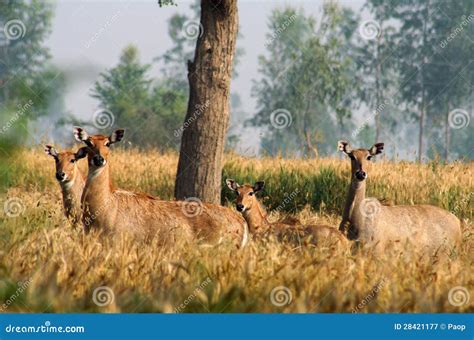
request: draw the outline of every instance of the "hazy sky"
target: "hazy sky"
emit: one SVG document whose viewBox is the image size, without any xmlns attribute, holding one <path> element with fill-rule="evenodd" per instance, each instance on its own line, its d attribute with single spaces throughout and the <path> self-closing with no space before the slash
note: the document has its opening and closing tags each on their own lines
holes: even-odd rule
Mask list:
<svg viewBox="0 0 474 340">
<path fill-rule="evenodd" d="M 155 57 L 163 54 L 172 45 L 167 33 L 167 21 L 175 13 L 191 13 L 190 7 L 191 1 L 177 0 L 178 6 L 173 6 L 160 8 L 156 0 L 147 1 L 57 1 L 52 33 L 47 42 L 53 58 L 53 63 L 72 76 L 66 90 L 66 109 L 73 114 L 84 119 L 89 118 L 98 107 L 98 101 L 90 97 L 90 91 L 99 73 L 116 65 L 123 48 L 131 43 L 138 47 L 142 62 L 151 63 Z M 251 117 L 255 110 L 255 102 L 250 94 L 252 79 L 258 78 L 258 55 L 265 52 L 265 35 L 268 31 L 267 26 L 269 15 L 274 8 L 281 8 L 287 5 L 303 8 L 306 14 L 320 15 L 322 1 L 247 1 L 239 0 L 240 25 L 243 38 L 238 40 L 238 45 L 244 49 L 245 53 L 239 66 L 239 77 L 232 82 L 233 90 L 240 94 L 244 111 Z M 365 1 L 340 1 L 342 5 L 358 10 Z M 159 76 L 160 65 L 154 63 L 151 76 Z"/>
</svg>

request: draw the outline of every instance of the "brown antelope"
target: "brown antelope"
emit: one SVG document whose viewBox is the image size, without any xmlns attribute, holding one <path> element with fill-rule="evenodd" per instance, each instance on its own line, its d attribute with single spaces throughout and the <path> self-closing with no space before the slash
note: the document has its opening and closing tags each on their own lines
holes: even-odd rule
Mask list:
<svg viewBox="0 0 474 340">
<path fill-rule="evenodd" d="M 198 200 L 180 201 L 163 201 L 146 194 L 127 191 L 114 188 L 110 168 L 110 147 L 114 144 L 121 141 L 124 135 L 124 129 L 115 130 L 110 136 L 98 135 L 89 135 L 82 128 L 76 127 L 74 133 L 76 139 L 86 144 L 89 170 L 85 188 L 82 196 L 83 216 L 83 221 L 86 233 L 92 229 L 107 232 L 129 232 L 136 235 L 158 237 L 163 243 L 169 243 L 176 239 L 194 239 L 215 244 L 228 237 L 240 246 L 244 246 L 248 236 L 248 228 L 244 219 L 237 213 L 227 208 L 217 205 L 202 203 Z"/>
<path fill-rule="evenodd" d="M 433 252 L 444 246 L 453 246 L 459 242 L 461 238 L 460 220 L 452 214 L 438 207 L 427 205 L 395 206 L 384 206 L 377 200 L 373 198 L 366 198 L 366 182 L 370 160 L 375 156 L 383 152 L 384 143 L 377 143 L 368 149 L 352 149 L 347 141 L 338 141 L 338 149 L 351 158 L 351 181 L 343 213 L 342 221 L 339 228 L 349 239 L 361 241 L 363 244 L 375 246 L 381 250 L 385 244 L 395 242 L 403 244 L 409 243 L 416 248 Z"/>
<path fill-rule="evenodd" d="M 75 226 L 79 225 L 81 218 L 81 197 L 85 184 L 85 178 L 81 171 L 77 165 L 77 161 L 85 156 L 86 152 L 84 148 L 79 149 L 76 153 L 69 151 L 58 152 L 52 145 L 45 145 L 45 153 L 54 158 L 56 165 L 56 172 L 55 176 L 59 183 L 61 188 L 63 199 L 63 203 L 65 215 L 73 224 Z"/>
<path fill-rule="evenodd" d="M 236 209 L 241 212 L 248 224 L 250 233 L 255 236 L 273 234 L 279 239 L 309 239 L 312 244 L 317 244 L 326 241 L 333 243 L 347 243 L 346 238 L 335 228 L 325 225 L 303 225 L 296 219 L 287 219 L 280 222 L 270 223 L 267 218 L 267 214 L 264 208 L 257 198 L 255 194 L 264 189 L 265 181 L 257 181 L 253 186 L 248 184 L 240 185 L 232 179 L 227 179 L 226 183 L 229 189 L 233 191 L 238 195 L 236 201 Z"/>
</svg>

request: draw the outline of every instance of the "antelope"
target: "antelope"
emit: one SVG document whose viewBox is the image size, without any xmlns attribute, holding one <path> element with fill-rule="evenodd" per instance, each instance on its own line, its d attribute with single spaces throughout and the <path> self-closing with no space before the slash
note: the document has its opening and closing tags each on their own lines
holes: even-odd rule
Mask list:
<svg viewBox="0 0 474 340">
<path fill-rule="evenodd" d="M 325 225 L 303 225 L 296 219 L 290 218 L 280 222 L 270 223 L 267 218 L 267 212 L 257 198 L 256 193 L 262 191 L 265 185 L 265 181 L 259 181 L 252 185 L 247 184 L 240 185 L 232 179 L 227 179 L 226 183 L 229 189 L 233 191 L 237 194 L 236 205 L 236 209 L 241 212 L 248 225 L 250 233 L 255 236 L 264 235 L 271 233 L 281 240 L 287 238 L 309 239 L 312 244 L 318 244 L 325 240 L 334 243 L 347 243 L 346 238 L 335 228 Z"/>
<path fill-rule="evenodd" d="M 461 228 L 459 219 L 449 212 L 437 207 L 429 205 L 391 206 L 382 205 L 376 198 L 366 198 L 366 183 L 370 161 L 373 157 L 383 152 L 384 143 L 377 143 L 368 149 L 352 149 L 347 141 L 340 140 L 337 148 L 351 159 L 351 180 L 339 230 L 352 240 L 357 240 L 366 245 L 381 249 L 388 243 L 399 242 L 403 244 L 409 243 L 416 250 L 421 249 L 425 251 L 436 251 L 442 247 L 455 245 L 461 240 Z"/>
<path fill-rule="evenodd" d="M 55 176 L 59 183 L 61 188 L 63 201 L 64 212 L 67 219 L 71 221 L 74 226 L 77 226 L 81 220 L 81 197 L 85 184 L 85 178 L 81 171 L 77 165 L 77 161 L 85 156 L 85 149 L 83 148 L 79 149 L 76 153 L 69 151 L 58 152 L 52 145 L 45 145 L 44 150 L 46 154 L 54 158 L 56 166 L 56 171 Z"/>
<path fill-rule="evenodd" d="M 100 135 L 89 135 L 83 128 L 75 127 L 74 132 L 76 140 L 85 144 L 89 167 L 85 188 L 82 196 L 83 222 L 86 233 L 95 230 L 107 233 L 115 233 L 128 232 L 140 237 L 147 236 L 157 237 L 164 243 L 169 243 L 178 238 L 192 239 L 214 244 L 219 243 L 225 238 L 229 237 L 238 247 L 242 247 L 246 244 L 248 236 L 248 229 L 245 220 L 237 213 L 227 208 L 212 204 L 202 203 L 198 200 L 178 201 L 165 201 L 146 194 L 117 189 L 113 185 L 110 167 L 110 147 L 123 139 L 124 129 L 115 130 L 110 136 Z"/>
</svg>

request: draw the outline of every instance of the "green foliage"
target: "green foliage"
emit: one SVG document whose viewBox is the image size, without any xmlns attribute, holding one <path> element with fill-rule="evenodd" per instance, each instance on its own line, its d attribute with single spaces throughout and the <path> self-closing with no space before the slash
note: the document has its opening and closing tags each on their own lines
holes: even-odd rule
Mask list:
<svg viewBox="0 0 474 340">
<path fill-rule="evenodd" d="M 272 34 L 267 34 L 268 57 L 259 56 L 261 79 L 255 82 L 253 88 L 253 96 L 257 97 L 258 113 L 247 123 L 267 129 L 262 141 L 262 147 L 271 154 L 283 150 L 284 155 L 289 152 L 307 156 L 310 151 L 306 142 L 309 138 L 313 145 L 320 143 L 323 153 L 327 153 L 334 148 L 337 136 L 343 129 L 344 121 L 349 115 L 349 103 L 345 101 L 349 93 L 355 86 L 350 77 L 351 60 L 342 51 L 347 33 L 350 38 L 350 33 L 341 22 L 343 11 L 333 3 L 329 3 L 324 6 L 324 13 L 318 30 L 314 18 L 292 8 L 274 10 L 271 14 L 268 27 Z M 285 114 L 287 122 L 283 127 L 277 122 L 278 114 L 276 110 L 288 110 Z M 344 11 L 344 15 L 351 15 Z M 345 32 L 339 35 L 338 31 Z"/>
<path fill-rule="evenodd" d="M 186 108 L 186 98 L 183 92 L 174 90 L 163 81 L 153 85 L 147 74 L 151 65 L 140 63 L 137 48 L 128 45 L 124 50 L 117 66 L 101 74 L 101 79 L 96 82 L 92 96 L 99 99 L 102 108 L 111 112 L 114 118 L 115 126 L 128 128 L 127 138 L 131 143 L 141 147 L 146 146 L 154 146 L 162 149 L 177 148 L 180 136 L 176 133 L 183 121 Z"/>
<path fill-rule="evenodd" d="M 397 67 L 402 85 L 399 89 L 400 96 L 408 112 L 412 112 L 412 119 L 419 122 L 420 130 L 417 135 L 421 142 L 418 148 L 423 147 L 426 136 L 426 127 L 433 124 L 428 120 L 440 109 L 429 105 L 436 99 L 439 88 L 438 79 L 440 67 L 433 58 L 438 51 L 438 44 L 442 36 L 442 31 L 439 25 L 445 15 L 437 6 L 443 1 L 429 0 L 414 2 L 404 0 L 394 3 L 390 13 L 390 17 L 399 21 L 401 27 L 393 35 L 398 55 L 403 57 L 397 59 Z M 426 155 L 423 150 L 418 149 L 418 157 L 420 161 Z"/>
<path fill-rule="evenodd" d="M 440 0 L 408 1 L 367 0 L 364 6 L 372 15 L 374 28 L 376 24 L 377 35 L 369 39 L 360 39 L 353 50 L 358 67 L 357 77 L 361 80 L 360 92 L 357 99 L 371 111 L 366 116 L 368 125 L 372 127 L 375 117 L 379 117 L 380 125 L 374 128 L 379 139 L 389 141 L 391 146 L 415 145 L 418 132 L 406 125 L 411 121 L 420 123 L 421 112 L 425 111 L 423 141 L 429 141 L 425 154 L 431 159 L 442 156 L 446 159 L 459 158 L 463 154 L 471 158 L 468 139 L 473 133 L 472 125 L 459 130 L 453 130 L 448 124 L 449 112 L 458 107 L 468 112 L 469 100 L 472 90 L 473 68 L 469 67 L 472 51 L 472 42 L 467 38 L 472 21 L 467 18 L 473 11 L 474 3 L 470 1 L 449 2 Z M 366 139 L 367 135 L 363 135 L 364 128 L 357 131 L 361 140 Z M 449 157 L 450 151 L 454 151 L 454 157 Z"/>
<path fill-rule="evenodd" d="M 29 122 L 47 114 L 51 105 L 55 103 L 60 105 L 64 86 L 64 78 L 60 71 L 48 64 L 50 56 L 48 50 L 43 44 L 50 32 L 53 11 L 53 7 L 49 2 L 17 0 L 19 1 L 0 1 L 0 70 L 0 150 L 2 161 L 0 165 L 0 187 L 7 186 L 11 179 L 10 160 L 14 156 L 16 146 L 27 141 L 31 141 L 32 137 L 29 133 Z"/>
<path fill-rule="evenodd" d="M 389 19 L 392 12 L 392 6 L 389 2 L 377 0 L 368 0 L 364 6 L 372 13 L 375 21 L 365 21 L 360 23 L 358 39 L 352 47 L 357 67 L 356 75 L 360 83 L 359 91 L 356 95 L 360 104 L 365 104 L 367 111 L 364 115 L 365 123 L 369 126 L 374 126 L 375 133 L 369 141 L 368 136 L 364 128 L 357 130 L 359 140 L 367 144 L 377 142 L 392 134 L 398 122 L 396 115 L 401 116 L 397 108 L 398 79 L 395 66 L 397 60 L 400 56 L 393 47 L 395 43 L 394 38 L 395 28 Z"/>
<path fill-rule="evenodd" d="M 47 64 L 50 57 L 48 50 L 43 44 L 50 31 L 53 9 L 50 3 L 37 1 L 2 1 L 0 5 L 0 46 L 0 102 L 6 116 L 17 108 L 26 104 L 31 100 L 33 104 L 29 110 L 20 114 L 24 118 L 36 118 L 47 113 L 47 109 L 50 102 L 57 94 L 56 88 L 63 80 L 60 72 Z"/>
<path fill-rule="evenodd" d="M 31 1 L 20 0 L 18 1 L 4 1 L 0 2 L 0 26 L 3 28 L 0 32 L 0 81 L 2 85 L 0 88 L 0 100 L 4 102 L 9 102 L 12 98 L 12 92 L 21 80 L 26 81 L 43 69 L 45 63 L 49 58 L 49 53 L 47 48 L 43 46 L 44 41 L 50 32 L 51 22 L 53 11 L 50 3 L 35 0 Z"/>
<path fill-rule="evenodd" d="M 471 64 L 472 60 L 472 42 L 469 37 L 472 32 L 472 24 L 474 20 L 474 3 L 470 1 L 461 1 L 450 3 L 443 1 L 438 1 L 434 4 L 442 15 L 435 15 L 435 36 L 437 40 L 437 51 L 430 59 L 429 66 L 430 71 L 427 76 L 428 86 L 427 90 L 430 101 L 430 114 L 431 132 L 430 139 L 432 147 L 429 155 L 433 158 L 435 150 L 441 150 L 446 161 L 466 155 L 472 159 L 470 141 L 474 133 L 474 125 L 470 124 L 456 124 L 449 115 L 452 110 L 459 109 L 465 113 L 463 118 L 467 119 L 470 111 L 472 112 L 472 93 L 474 74 L 474 69 Z M 451 125 L 458 125 L 459 129 L 450 127 L 450 120 L 452 121 Z"/>
</svg>

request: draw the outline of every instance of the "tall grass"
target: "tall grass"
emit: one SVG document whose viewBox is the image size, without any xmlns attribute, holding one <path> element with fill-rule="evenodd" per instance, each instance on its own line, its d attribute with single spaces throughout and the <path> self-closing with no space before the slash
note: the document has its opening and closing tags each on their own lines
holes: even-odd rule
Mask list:
<svg viewBox="0 0 474 340">
<path fill-rule="evenodd" d="M 325 312 L 465 312 L 474 310 L 473 293 L 474 279 L 470 270 L 474 263 L 473 253 L 472 198 L 473 187 L 472 164 L 426 165 L 378 161 L 369 168 L 368 194 L 398 204 L 428 203 L 445 207 L 464 220 L 462 247 L 446 257 L 430 259 L 389 251 L 382 254 L 354 248 L 337 248 L 328 244 L 317 248 L 279 243 L 274 240 L 253 242 L 241 251 L 228 244 L 208 248 L 178 241 L 176 245 L 165 249 L 152 242 L 139 242 L 128 236 L 106 239 L 91 235 L 84 236 L 80 230 L 74 230 L 64 220 L 59 188 L 54 179 L 54 161 L 39 150 L 21 150 L 9 166 L 9 189 L 0 199 L 2 204 L 7 198 L 18 197 L 25 210 L 14 218 L 0 213 L 0 311 L 15 312 Z M 292 213 L 305 222 L 321 222 L 337 227 L 349 180 L 349 161 L 345 159 L 291 160 L 275 158 L 247 159 L 234 155 L 227 155 L 223 175 L 246 184 L 265 179 L 266 186 L 263 199 L 268 210 L 275 210 L 269 218 L 276 219 L 283 213 Z M 114 150 L 111 162 L 114 181 L 117 187 L 150 193 L 165 199 L 172 198 L 177 160 L 175 153 L 162 155 L 154 151 Z M 457 307 L 448 301 L 449 292 L 460 285 L 471 292 L 471 301 Z M 109 287 L 115 299 L 100 307 L 93 293 L 104 286 Z M 279 306 L 271 299 L 272 291 L 279 286 L 287 287 L 288 303 Z M 235 201 L 234 193 L 223 186 L 222 195 L 225 204 Z M 293 198 L 287 206 L 279 204 L 289 196 Z"/>
</svg>

